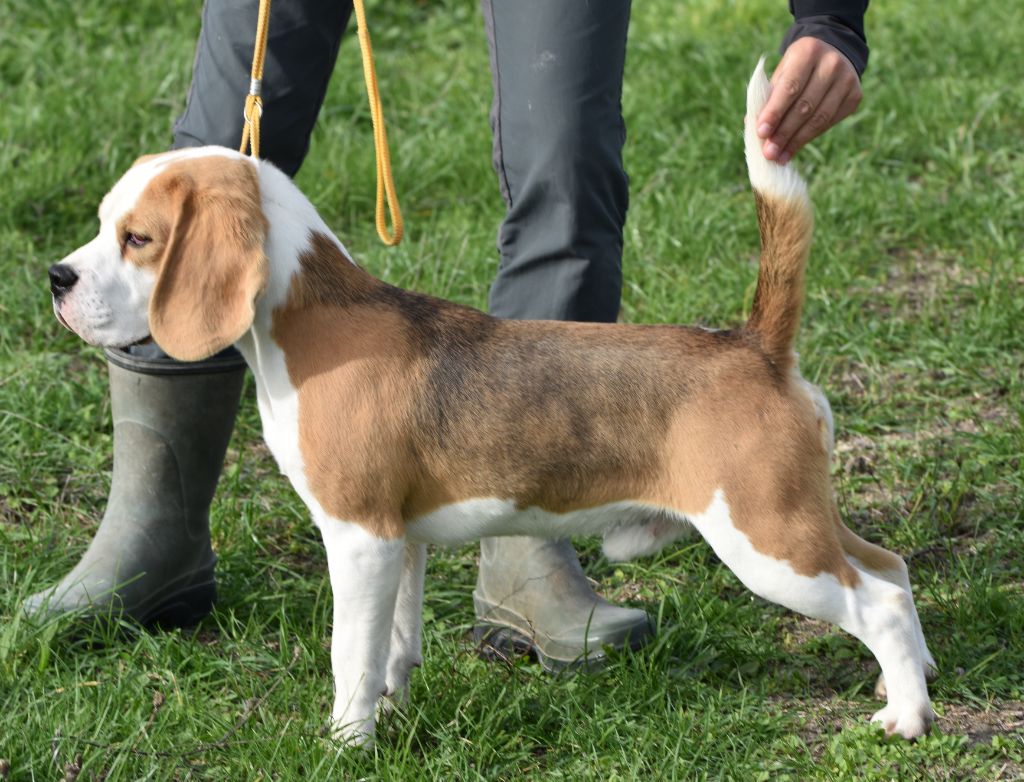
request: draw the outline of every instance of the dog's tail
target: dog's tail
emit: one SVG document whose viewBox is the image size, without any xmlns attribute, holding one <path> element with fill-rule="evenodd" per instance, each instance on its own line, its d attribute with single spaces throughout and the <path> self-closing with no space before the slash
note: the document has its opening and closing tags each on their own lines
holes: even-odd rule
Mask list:
<svg viewBox="0 0 1024 782">
<path fill-rule="evenodd" d="M 764 351 L 782 371 L 787 372 L 794 364 L 793 342 L 797 331 L 804 294 L 804 272 L 812 238 L 813 216 L 805 182 L 791 164 L 784 166 L 765 159 L 761 149 L 762 141 L 756 133 L 756 119 L 767 101 L 771 86 L 765 73 L 763 56 L 755 69 L 748 86 L 745 126 L 745 151 L 748 171 L 755 198 L 761 239 L 761 252 L 758 280 L 750 317 L 745 328 L 759 337 Z"/>
</svg>

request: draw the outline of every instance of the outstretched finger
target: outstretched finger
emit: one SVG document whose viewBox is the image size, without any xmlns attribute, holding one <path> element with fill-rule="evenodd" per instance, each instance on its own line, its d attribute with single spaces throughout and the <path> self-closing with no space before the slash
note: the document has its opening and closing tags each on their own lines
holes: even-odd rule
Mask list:
<svg viewBox="0 0 1024 782">
<path fill-rule="evenodd" d="M 782 164 L 781 156 L 793 137 L 810 121 L 818 122 L 821 118 L 822 105 L 828 100 L 835 104 L 829 107 L 833 113 L 837 109 L 842 96 L 833 97 L 833 74 L 826 69 L 816 68 L 811 74 L 802 93 L 793 100 L 788 110 L 762 147 L 766 158 L 778 160 Z"/>
</svg>

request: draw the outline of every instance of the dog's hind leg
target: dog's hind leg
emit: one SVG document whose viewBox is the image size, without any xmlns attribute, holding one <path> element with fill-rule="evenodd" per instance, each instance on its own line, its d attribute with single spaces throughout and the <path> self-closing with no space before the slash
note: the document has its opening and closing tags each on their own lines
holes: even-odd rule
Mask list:
<svg viewBox="0 0 1024 782">
<path fill-rule="evenodd" d="M 393 618 L 403 566 L 405 540 L 376 537 L 355 523 L 328 518 L 318 520 L 326 548 L 333 596 L 333 620 L 331 654 L 335 691 L 332 719 L 334 737 L 351 744 L 371 744 L 374 734 L 377 703 L 386 690 L 386 670 Z"/>
<path fill-rule="evenodd" d="M 422 624 L 424 579 L 426 560 L 426 544 L 406 542 L 402 572 L 394 613 L 386 674 L 386 693 L 392 701 L 402 703 L 407 696 L 407 687 L 411 669 L 422 664 L 421 634 Z M 384 700 L 382 704 L 387 705 L 390 701 Z"/>
<path fill-rule="evenodd" d="M 833 507 L 833 515 L 840 542 L 846 555 L 857 568 L 865 571 L 904 590 L 911 599 L 912 619 L 916 637 L 923 661 L 925 678 L 929 681 L 935 680 L 938 672 L 937 665 L 926 643 L 918 614 L 912 598 L 912 591 L 907 566 L 901 557 L 881 547 L 864 540 L 858 536 L 842 523 L 837 508 Z M 876 683 L 875 692 L 876 696 L 883 699 L 887 696 L 884 675 L 880 675 Z"/>
<path fill-rule="evenodd" d="M 915 613 L 911 595 L 901 586 L 855 566 L 844 554 L 827 508 L 794 508 L 786 518 L 770 510 L 772 503 L 742 503 L 748 513 L 756 507 L 757 519 L 733 518 L 726 495 L 719 489 L 707 510 L 690 518 L 724 563 L 757 595 L 806 615 L 833 622 L 862 641 L 876 657 L 888 684 L 888 704 L 871 718 L 882 725 L 888 734 L 897 733 L 908 739 L 924 735 L 934 718 L 924 676 L 924 663 L 915 625 Z M 771 553 L 755 548 L 748 535 L 754 535 L 764 550 L 766 540 L 774 541 Z"/>
</svg>

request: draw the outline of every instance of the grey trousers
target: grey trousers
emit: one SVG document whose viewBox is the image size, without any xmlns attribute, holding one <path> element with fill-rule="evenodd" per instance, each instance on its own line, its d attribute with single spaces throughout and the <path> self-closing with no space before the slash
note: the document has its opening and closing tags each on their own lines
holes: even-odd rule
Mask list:
<svg viewBox="0 0 1024 782">
<path fill-rule="evenodd" d="M 494 89 L 491 117 L 495 171 L 508 209 L 498 233 L 499 269 L 490 294 L 490 311 L 498 317 L 612 322 L 617 318 L 620 303 L 622 238 L 628 199 L 628 182 L 620 155 L 626 134 L 621 112 L 621 94 L 630 6 L 628 0 L 481 0 L 488 37 Z M 266 108 L 261 133 L 261 154 L 292 176 L 302 165 L 351 11 L 351 4 L 334 0 L 305 0 L 272 4 L 263 92 Z M 174 126 L 174 148 L 211 144 L 238 147 L 242 128 L 242 108 L 248 87 L 258 3 L 254 0 L 206 0 L 187 107 Z"/>
</svg>

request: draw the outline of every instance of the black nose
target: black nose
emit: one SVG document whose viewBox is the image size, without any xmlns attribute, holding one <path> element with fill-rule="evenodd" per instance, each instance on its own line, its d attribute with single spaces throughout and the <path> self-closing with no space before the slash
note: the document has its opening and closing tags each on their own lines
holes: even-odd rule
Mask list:
<svg viewBox="0 0 1024 782">
<path fill-rule="evenodd" d="M 50 283 L 50 288 L 53 296 L 59 299 L 65 295 L 74 285 L 78 279 L 78 275 L 68 266 L 59 263 L 51 265 L 48 272 Z"/>
</svg>

